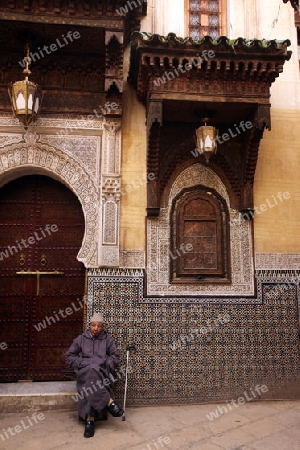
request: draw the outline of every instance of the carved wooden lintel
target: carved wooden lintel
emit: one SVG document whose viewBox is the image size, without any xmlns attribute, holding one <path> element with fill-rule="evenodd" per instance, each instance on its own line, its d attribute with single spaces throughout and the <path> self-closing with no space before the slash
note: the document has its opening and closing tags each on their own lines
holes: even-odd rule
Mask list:
<svg viewBox="0 0 300 450">
<path fill-rule="evenodd" d="M 150 101 L 148 105 L 147 116 L 147 135 L 149 138 L 149 134 L 152 126 L 154 122 L 158 122 L 161 126 L 163 120 L 162 115 L 163 101 L 161 100 L 156 100 L 154 101 Z"/>
<path fill-rule="evenodd" d="M 262 105 L 258 105 L 256 113 L 254 117 L 254 122 L 253 120 L 254 125 L 258 130 L 262 130 L 266 129 L 271 130 L 271 122 L 270 111 L 271 105 L 269 102 L 268 104 Z"/>
<path fill-rule="evenodd" d="M 147 175 L 152 174 L 155 176 L 148 177 L 147 190 L 147 215 L 152 217 L 159 216 L 159 206 L 160 202 L 159 193 L 159 167 L 160 135 L 160 123 L 156 119 L 152 124 L 149 135 L 148 143 L 147 164 Z"/>
<path fill-rule="evenodd" d="M 254 205 L 253 190 L 254 179 L 258 156 L 260 142 L 263 136 L 265 128 L 271 130 L 270 108 L 270 104 L 258 106 L 252 122 L 253 124 L 250 134 L 245 136 L 246 151 L 242 162 L 244 166 L 241 199 L 240 211 L 253 210 Z"/>
<path fill-rule="evenodd" d="M 105 36 L 105 91 L 111 95 L 111 96 L 120 94 L 123 90 L 123 45 L 124 37 L 122 32 L 116 32 L 106 31 Z"/>
</svg>

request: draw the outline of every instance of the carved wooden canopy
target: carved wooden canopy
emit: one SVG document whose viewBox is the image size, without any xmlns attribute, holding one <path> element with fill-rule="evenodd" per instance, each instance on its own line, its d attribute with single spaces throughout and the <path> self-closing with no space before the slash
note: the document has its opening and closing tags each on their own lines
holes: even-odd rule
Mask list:
<svg viewBox="0 0 300 450">
<path fill-rule="evenodd" d="M 148 214 L 154 216 L 158 214 L 172 180 L 183 168 L 200 161 L 202 157 L 195 153 L 194 130 L 201 125 L 200 117 L 206 111 L 210 111 L 212 124 L 219 129 L 219 138 L 217 154 L 211 159 L 210 166 L 221 178 L 227 187 L 232 207 L 245 212 L 253 208 L 253 184 L 260 140 L 266 127 L 270 130 L 270 86 L 283 70 L 284 63 L 291 58 L 291 52 L 286 49 L 291 43 L 287 40 L 283 41 L 247 40 L 241 38 L 234 40 L 222 37 L 215 41 L 208 36 L 196 42 L 190 38 L 181 39 L 171 32 L 167 37 L 137 32 L 132 35 L 131 62 L 129 80 L 134 86 L 141 101 L 146 105 L 147 111 L 148 143 L 148 172 L 155 172 L 155 179 L 148 183 Z M 248 128 L 243 125 L 248 122 Z"/>
</svg>

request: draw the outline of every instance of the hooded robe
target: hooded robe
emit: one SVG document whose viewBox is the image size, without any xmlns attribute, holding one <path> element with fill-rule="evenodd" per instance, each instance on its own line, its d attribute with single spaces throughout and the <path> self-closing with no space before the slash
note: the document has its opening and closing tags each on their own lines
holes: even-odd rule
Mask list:
<svg viewBox="0 0 300 450">
<path fill-rule="evenodd" d="M 73 369 L 77 376 L 77 388 L 78 414 L 84 420 L 91 411 L 92 406 L 98 413 L 104 409 L 112 395 L 110 374 L 114 372 L 120 363 L 120 357 L 113 339 L 106 331 L 102 330 L 99 336 L 93 337 L 89 330 L 84 332 L 76 338 L 74 340 L 65 356 L 66 363 Z"/>
</svg>

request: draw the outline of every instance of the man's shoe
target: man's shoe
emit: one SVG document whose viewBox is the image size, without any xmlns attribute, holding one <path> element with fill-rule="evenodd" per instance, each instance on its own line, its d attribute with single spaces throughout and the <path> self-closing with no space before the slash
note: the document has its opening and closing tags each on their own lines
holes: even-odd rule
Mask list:
<svg viewBox="0 0 300 450">
<path fill-rule="evenodd" d="M 95 415 L 95 421 L 104 421 L 108 420 L 108 418 L 107 409 L 105 408 L 99 412 L 96 412 Z"/>
<path fill-rule="evenodd" d="M 85 438 L 89 438 L 94 436 L 94 421 L 86 421 L 84 435 Z"/>
<path fill-rule="evenodd" d="M 116 417 L 120 417 L 122 416 L 124 412 L 122 408 L 117 405 L 116 403 L 112 402 L 108 407 L 107 405 L 107 410 L 109 411 L 112 416 Z"/>
</svg>

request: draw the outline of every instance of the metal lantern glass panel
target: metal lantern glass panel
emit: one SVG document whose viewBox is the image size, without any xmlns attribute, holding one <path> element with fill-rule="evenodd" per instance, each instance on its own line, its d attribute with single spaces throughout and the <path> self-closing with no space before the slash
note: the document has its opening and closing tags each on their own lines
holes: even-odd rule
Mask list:
<svg viewBox="0 0 300 450">
<path fill-rule="evenodd" d="M 10 84 L 8 90 L 12 106 L 13 113 L 15 117 L 19 119 L 22 124 L 23 124 L 25 129 L 27 129 L 30 123 L 35 122 L 39 109 L 41 101 L 41 91 L 39 86 L 33 82 L 28 80 L 28 76 L 31 72 L 29 71 L 28 66 L 30 63 L 30 57 L 25 58 L 26 64 L 26 68 L 23 72 L 25 75 L 25 79 L 21 81 L 17 81 Z"/>
<path fill-rule="evenodd" d="M 217 147 L 216 139 L 217 137 L 217 130 L 214 126 L 209 126 L 205 124 L 196 130 L 196 140 L 197 148 L 200 154 L 203 154 L 205 158 L 207 163 L 208 163 L 211 156 L 216 153 Z"/>
</svg>

